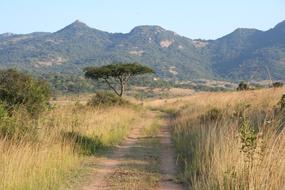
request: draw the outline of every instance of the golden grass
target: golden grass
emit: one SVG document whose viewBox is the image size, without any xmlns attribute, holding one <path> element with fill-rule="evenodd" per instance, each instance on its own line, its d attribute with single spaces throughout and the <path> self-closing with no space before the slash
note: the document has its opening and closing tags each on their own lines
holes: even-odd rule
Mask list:
<svg viewBox="0 0 285 190">
<path fill-rule="evenodd" d="M 191 189 L 204 190 L 210 190 L 214 189 L 221 190 L 236 189 L 234 190 L 249 189 L 270 189 L 275 190 L 284 189 L 285 185 L 285 134 L 284 123 L 285 115 L 284 111 L 280 111 L 278 102 L 284 92 L 284 88 L 278 89 L 267 89 L 254 91 L 219 93 L 203 93 L 182 99 L 168 100 L 168 104 L 160 102 L 161 109 L 171 110 L 180 110 L 176 115 L 174 122 L 173 137 L 177 150 L 179 159 L 183 165 L 183 175 Z"/>
<path fill-rule="evenodd" d="M 60 106 L 49 112 L 36 121 L 32 122 L 28 121 L 22 121 L 28 124 L 32 123 L 36 125 L 37 129 L 36 135 L 32 138 L 23 138 L 22 140 L 8 139 L 0 139 L 0 189 L 11 190 L 43 190 L 58 189 L 70 178 L 76 175 L 82 166 L 82 164 L 87 156 L 92 155 L 96 155 L 97 151 L 105 147 L 111 146 L 120 142 L 128 132 L 133 121 L 138 116 L 139 112 L 131 108 L 118 108 L 100 109 L 90 108 L 83 106 L 65 105 L 67 106 Z"/>
</svg>

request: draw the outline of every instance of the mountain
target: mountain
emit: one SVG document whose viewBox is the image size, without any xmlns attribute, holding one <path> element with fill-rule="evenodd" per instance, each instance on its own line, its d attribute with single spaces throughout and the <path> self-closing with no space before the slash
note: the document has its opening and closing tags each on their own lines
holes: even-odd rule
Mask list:
<svg viewBox="0 0 285 190">
<path fill-rule="evenodd" d="M 273 28 L 265 32 L 254 29 L 239 29 L 226 36 L 216 40 L 208 47 L 211 51 L 210 54 L 213 65 L 213 69 L 223 78 L 227 78 L 236 80 L 245 79 L 269 79 L 271 76 L 274 79 L 285 79 L 285 29 L 285 22 L 282 22 Z"/>
<path fill-rule="evenodd" d="M 92 65 L 101 65 L 111 63 L 114 61 L 137 61 L 150 66 L 154 68 L 160 77 L 171 79 L 187 80 L 200 78 L 209 79 L 245 80 L 254 79 L 267 79 L 271 77 L 274 79 L 285 80 L 285 21 L 281 22 L 273 28 L 267 31 L 262 31 L 255 29 L 248 29 L 240 28 L 221 38 L 214 40 L 193 40 L 179 35 L 174 32 L 165 29 L 159 26 L 137 26 L 127 34 L 117 33 L 110 33 L 91 28 L 87 25 L 79 21 L 75 22 L 56 32 L 52 33 L 40 32 L 22 35 L 7 33 L 0 35 L 0 68 L 15 67 L 36 73 L 59 72 L 69 74 L 73 74 L 82 72 L 82 68 Z"/>
</svg>

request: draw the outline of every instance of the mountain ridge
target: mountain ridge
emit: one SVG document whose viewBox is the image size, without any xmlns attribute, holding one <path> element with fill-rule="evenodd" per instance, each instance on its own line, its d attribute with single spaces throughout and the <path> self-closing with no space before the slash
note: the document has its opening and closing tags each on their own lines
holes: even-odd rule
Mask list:
<svg viewBox="0 0 285 190">
<path fill-rule="evenodd" d="M 17 67 L 21 69 L 31 70 L 35 72 L 53 72 L 78 73 L 81 68 L 92 65 L 101 65 L 110 63 L 114 61 L 137 61 L 150 66 L 154 68 L 160 77 L 175 80 L 189 80 L 195 78 L 236 80 L 261 79 L 267 79 L 267 70 L 271 71 L 273 79 L 278 79 L 285 80 L 283 73 L 285 69 L 285 21 L 281 22 L 271 29 L 266 31 L 244 28 L 238 28 L 231 33 L 215 40 L 211 40 L 191 39 L 156 25 L 143 25 L 134 27 L 129 33 L 111 33 L 95 29 L 80 21 L 76 21 L 57 31 L 52 33 L 46 33 L 42 32 L 26 34 L 0 34 L 0 65 L 2 68 L 11 67 Z M 259 69 L 264 67 L 269 69 Z"/>
</svg>

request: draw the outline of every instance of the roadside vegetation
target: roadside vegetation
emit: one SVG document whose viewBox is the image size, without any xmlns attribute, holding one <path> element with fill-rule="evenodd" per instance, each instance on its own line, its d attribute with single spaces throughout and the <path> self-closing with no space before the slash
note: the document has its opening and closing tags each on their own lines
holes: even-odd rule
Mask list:
<svg viewBox="0 0 285 190">
<path fill-rule="evenodd" d="M 35 120 L 28 117 L 23 113 L 19 112 L 15 117 L 16 123 L 33 129 L 20 138 L 14 138 L 2 137 L 0 140 L 0 172 L 0 189 L 10 190 L 19 189 L 27 189 L 31 190 L 35 189 L 56 189 L 67 180 L 77 174 L 85 160 L 89 156 L 95 155 L 100 151 L 117 144 L 123 139 L 130 129 L 132 123 L 138 115 L 138 112 L 130 108 L 115 107 L 107 109 L 101 109 L 75 105 L 67 105 L 63 106 L 58 106 L 39 118 Z"/>
<path fill-rule="evenodd" d="M 88 157 L 96 155 L 100 152 L 117 144 L 124 138 L 129 131 L 135 119 L 139 117 L 140 111 L 134 107 L 126 106 L 114 105 L 106 107 L 84 105 L 78 102 L 61 105 L 49 103 L 50 91 L 45 82 L 32 79 L 31 77 L 15 70 L 7 70 L 0 73 L 1 86 L 0 93 L 1 97 L 0 110 L 0 189 L 11 190 L 44 190 L 57 189 L 67 184 L 70 179 L 79 174 L 85 161 Z"/>
<path fill-rule="evenodd" d="M 126 137 L 134 123 L 145 114 L 154 114 L 151 110 L 164 112 L 168 116 L 173 116 L 172 136 L 177 152 L 177 161 L 181 164 L 182 170 L 181 174 L 182 180 L 195 190 L 223 190 L 266 189 L 279 190 L 285 186 L 285 133 L 284 129 L 285 113 L 285 98 L 283 84 L 277 82 L 270 89 L 251 90 L 246 83 L 241 83 L 236 92 L 198 93 L 185 97 L 144 101 L 140 104 L 150 109 L 148 113 L 121 97 L 129 78 L 134 75 L 148 73 L 153 70 L 138 72 L 131 69 L 139 69 L 140 65 L 129 64 L 118 68 L 124 71 L 123 82 L 117 92 L 114 86 L 108 86 L 115 92 L 111 93 L 99 92 L 83 101 L 78 96 L 78 101 L 50 101 L 52 92 L 48 84 L 44 81 L 34 79 L 30 76 L 14 70 L 0 71 L 0 189 L 11 190 L 45 190 L 65 188 L 70 185 L 72 179 L 78 179 L 90 159 L 113 147 L 118 144 Z M 160 179 L 159 162 L 161 148 L 158 137 L 163 118 L 152 116 L 143 122 L 146 126 L 142 132 L 142 136 L 131 150 L 125 163 L 120 164 L 115 170 L 115 174 L 106 181 L 115 189 L 139 189 L 143 186 L 148 189 L 157 187 Z M 115 77 L 122 77 L 121 73 L 116 74 L 118 65 L 113 65 L 108 69 L 89 68 L 91 78 L 97 80 L 103 72 L 103 79 L 111 73 Z"/>
<path fill-rule="evenodd" d="M 221 93 L 203 93 L 194 95 L 190 97 L 162 104 L 161 109 L 168 110 L 176 110 L 173 125 L 173 138 L 177 151 L 179 160 L 183 168 L 182 175 L 189 188 L 195 190 L 208 190 L 212 189 L 221 190 L 226 190 L 233 189 L 237 190 L 252 189 L 269 189 L 276 190 L 283 189 L 285 184 L 285 155 L 284 148 L 285 144 L 284 121 L 285 117 L 284 88 L 274 88 L 252 91 L 248 91 Z"/>
</svg>

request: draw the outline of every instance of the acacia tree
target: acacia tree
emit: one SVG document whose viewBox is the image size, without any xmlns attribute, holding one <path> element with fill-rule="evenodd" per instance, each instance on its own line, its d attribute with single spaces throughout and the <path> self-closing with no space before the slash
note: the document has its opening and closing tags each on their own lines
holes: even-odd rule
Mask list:
<svg viewBox="0 0 285 190">
<path fill-rule="evenodd" d="M 88 78 L 95 80 L 99 80 L 101 79 L 105 82 L 106 82 L 109 87 L 110 88 L 114 91 L 116 95 L 122 97 L 125 90 L 125 86 L 126 86 L 128 81 L 134 76 L 139 75 L 154 73 L 154 70 L 146 66 L 144 66 L 138 63 L 122 63 L 118 62 L 120 63 L 114 63 L 112 64 L 99 67 L 88 67 L 84 69 L 85 71 L 85 77 Z M 119 89 L 116 88 L 117 85 L 119 85 Z"/>
</svg>

